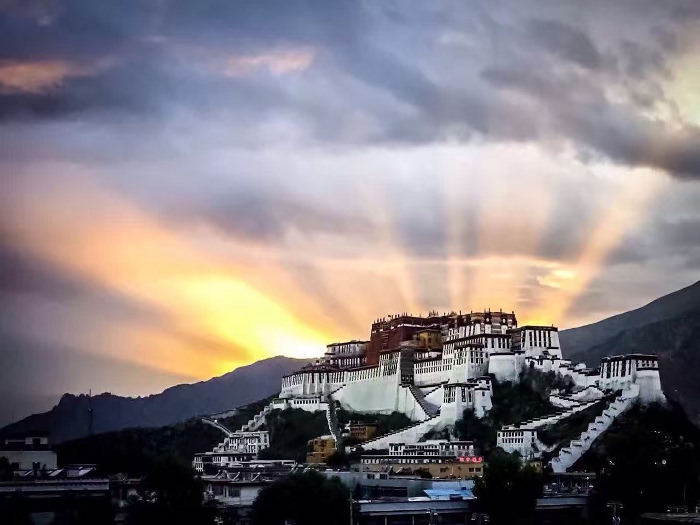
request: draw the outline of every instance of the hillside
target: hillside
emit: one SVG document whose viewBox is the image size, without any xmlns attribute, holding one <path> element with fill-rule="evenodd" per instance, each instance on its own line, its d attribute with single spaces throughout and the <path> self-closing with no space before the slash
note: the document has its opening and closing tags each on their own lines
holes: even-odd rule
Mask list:
<svg viewBox="0 0 700 525">
<path fill-rule="evenodd" d="M 560 338 L 563 350 L 568 358 L 587 362 L 591 366 L 597 366 L 599 357 L 588 353 L 591 348 L 605 343 L 622 332 L 638 328 L 657 322 L 674 318 L 700 308 L 700 281 L 692 285 L 657 299 L 642 307 L 584 326 L 561 331 Z"/>
<path fill-rule="evenodd" d="M 696 379 L 700 373 L 700 282 L 658 299 L 641 308 L 606 319 L 597 323 L 560 332 L 560 338 L 563 352 L 565 357 L 575 362 L 585 361 L 589 366 L 597 366 L 603 356 L 633 353 L 648 353 L 658 355 L 663 389 L 667 395 L 680 403 L 692 421 L 700 425 L 700 384 Z"/>
<path fill-rule="evenodd" d="M 310 361 L 277 356 L 254 363 L 218 377 L 197 383 L 178 385 L 167 389 L 161 393 L 145 397 L 134 398 L 117 396 L 107 393 L 93 396 L 65 394 L 57 405 L 50 411 L 30 416 L 3 428 L 0 433 L 45 430 L 49 432 L 51 441 L 55 444 L 89 435 L 89 406 L 93 409 L 93 434 L 137 427 L 158 427 L 183 421 L 194 416 L 225 411 L 273 395 L 279 391 L 282 376 L 288 374 Z"/>
<path fill-rule="evenodd" d="M 624 504 L 627 514 L 633 515 L 642 512 L 665 512 L 667 505 L 685 505 L 693 509 L 700 495 L 700 431 L 690 423 L 677 405 L 671 403 L 668 407 L 654 404 L 647 406 L 635 406 L 615 421 L 608 430 L 574 466 L 578 469 L 597 473 L 596 495 L 591 502 L 592 517 L 602 524 L 606 501 L 617 500 Z"/>
</svg>

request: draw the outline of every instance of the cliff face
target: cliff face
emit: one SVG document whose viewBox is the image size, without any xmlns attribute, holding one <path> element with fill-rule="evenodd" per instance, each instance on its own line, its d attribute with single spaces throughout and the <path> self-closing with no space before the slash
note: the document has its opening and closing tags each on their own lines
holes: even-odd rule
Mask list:
<svg viewBox="0 0 700 525">
<path fill-rule="evenodd" d="M 39 430 L 49 431 L 52 444 L 87 436 L 90 430 L 90 405 L 92 409 L 92 432 L 99 433 L 135 427 L 157 427 L 174 423 L 199 415 L 221 412 L 270 396 L 279 391 L 282 377 L 307 364 L 309 360 L 300 360 L 278 356 L 242 367 L 224 375 L 198 383 L 177 385 L 155 395 L 137 398 L 122 397 L 106 393 L 89 398 L 85 395 L 64 394 L 57 405 L 50 411 L 30 416 L 3 428 L 0 433 Z"/>
<path fill-rule="evenodd" d="M 694 423 L 700 425 L 700 383 L 697 379 L 700 375 L 700 282 L 658 299 L 643 307 L 593 324 L 562 331 L 559 336 L 565 357 L 575 362 L 585 361 L 589 366 L 597 366 L 603 356 L 633 353 L 645 353 L 658 355 L 663 389 L 667 396 L 678 401 Z"/>
</svg>

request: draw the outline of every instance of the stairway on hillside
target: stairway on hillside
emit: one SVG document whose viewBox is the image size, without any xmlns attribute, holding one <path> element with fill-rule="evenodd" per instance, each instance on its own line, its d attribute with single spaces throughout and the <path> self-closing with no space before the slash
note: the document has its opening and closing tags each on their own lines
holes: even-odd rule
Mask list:
<svg viewBox="0 0 700 525">
<path fill-rule="evenodd" d="M 411 392 L 420 406 L 428 417 L 436 415 L 440 411 L 440 407 L 437 406 L 427 401 L 423 392 L 418 387 L 413 384 L 407 386 Z"/>
<path fill-rule="evenodd" d="M 336 409 L 336 403 L 332 396 L 328 395 L 326 398 L 327 402 L 326 414 L 326 418 L 330 434 L 331 434 L 336 442 L 337 443 L 340 438 L 340 434 L 337 417 Z"/>
<path fill-rule="evenodd" d="M 417 422 L 403 428 L 356 445 L 361 447 L 365 450 L 376 450 L 388 448 L 389 443 L 408 442 L 417 442 L 428 432 L 435 429 L 440 422 L 439 414 L 436 414 L 423 421 Z"/>
<path fill-rule="evenodd" d="M 517 424 L 519 428 L 536 429 L 556 423 L 571 416 L 576 413 L 586 409 L 595 404 L 598 400 L 582 403 L 574 405 L 567 409 L 560 409 L 551 414 L 531 419 Z"/>
<path fill-rule="evenodd" d="M 568 394 L 562 395 L 557 392 L 550 395 L 549 400 L 552 404 L 560 408 L 567 409 L 585 402 L 598 400 L 604 398 L 606 393 L 594 386 L 589 386 Z"/>
<path fill-rule="evenodd" d="M 594 441 L 608 429 L 614 420 L 627 410 L 633 403 L 639 394 L 639 385 L 633 385 L 615 398 L 606 409 L 589 424 L 587 429 L 576 439 L 572 440 L 569 445 L 564 447 L 560 450 L 558 455 L 553 458 L 550 463 L 555 473 L 563 473 L 582 457 L 585 452 L 589 450 Z"/>
<path fill-rule="evenodd" d="M 254 417 L 241 427 L 240 432 L 246 432 L 255 431 L 259 429 L 265 422 L 265 416 L 272 411 L 273 404 L 271 403 L 267 405 L 257 414 Z"/>
</svg>

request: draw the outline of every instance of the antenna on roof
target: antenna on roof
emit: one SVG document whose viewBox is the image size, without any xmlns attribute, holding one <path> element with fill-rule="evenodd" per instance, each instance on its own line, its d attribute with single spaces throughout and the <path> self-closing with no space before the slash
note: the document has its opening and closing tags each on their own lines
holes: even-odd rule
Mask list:
<svg viewBox="0 0 700 525">
<path fill-rule="evenodd" d="M 91 436 L 93 435 L 93 411 L 91 393 L 91 389 L 89 390 L 88 399 L 88 435 Z"/>
</svg>

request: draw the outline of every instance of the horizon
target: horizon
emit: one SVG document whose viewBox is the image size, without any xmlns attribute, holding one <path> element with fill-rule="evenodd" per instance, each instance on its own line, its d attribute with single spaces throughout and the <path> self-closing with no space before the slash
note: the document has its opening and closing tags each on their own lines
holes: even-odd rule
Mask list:
<svg viewBox="0 0 700 525">
<path fill-rule="evenodd" d="M 102 0 L 42 1 L 0 3 L 0 283 L 1 393 L 10 412 L 46 405 L 52 396 L 93 390 L 128 396 L 151 395 L 171 386 L 209 379 L 274 355 L 314 359 L 332 342 L 366 337 L 376 314 L 498 308 L 517 313 L 519 324 L 552 324 L 562 329 L 586 325 L 638 307 L 700 281 L 700 74 L 695 64 L 700 48 L 700 4 L 692 0 L 595 2 L 585 7 L 548 1 L 441 3 L 301 2 L 128 2 L 118 7 Z"/>
<path fill-rule="evenodd" d="M 307 357 L 292 357 L 279 354 L 277 355 L 267 356 L 248 363 L 244 363 L 237 366 L 218 375 L 191 382 L 177 383 L 166 386 L 162 389 L 148 393 L 120 396 L 134 399 L 147 397 L 160 394 L 172 387 L 195 384 L 197 382 L 204 382 L 224 376 L 241 368 L 247 367 L 263 361 L 274 359 L 280 357 L 299 360 L 306 360 L 318 358 L 322 355 Z M 62 397 L 66 395 L 95 397 L 101 395 L 120 395 L 113 392 L 105 391 L 99 391 L 94 394 L 90 391 L 89 393 L 81 392 L 65 392 L 56 394 L 57 401 L 51 406 L 56 406 Z M 420 313 L 416 315 L 409 312 L 389 314 L 376 319 L 395 317 L 402 315 L 420 317 L 428 317 L 431 315 Z M 609 318 L 606 318 L 594 320 L 584 325 L 562 329 L 558 327 L 561 330 L 565 330 L 577 328 L 602 321 Z M 700 283 L 700 280 L 670 293 L 668 295 Z M 632 309 L 630 311 L 645 307 L 659 297 Z M 346 341 L 362 341 L 367 340 L 364 338 L 353 338 Z M 486 309 L 481 311 L 496 312 L 502 312 L 503 310 Z M 627 313 L 627 311 L 612 314 L 611 317 Z M 455 313 L 457 312 L 437 312 L 437 315 Z M 328 344 L 347 342 L 345 341 L 334 341 Z M 473 310 L 468 313 L 479 313 L 480 311 Z M 519 327 L 528 326 L 518 322 Z M 467 313 L 464 309 L 458 313 Z M 436 313 L 433 309 L 427 312 Z M 0 425 L 5 424 L 0 420 Z M 517 312 L 514 312 L 517 317 Z"/>
</svg>

